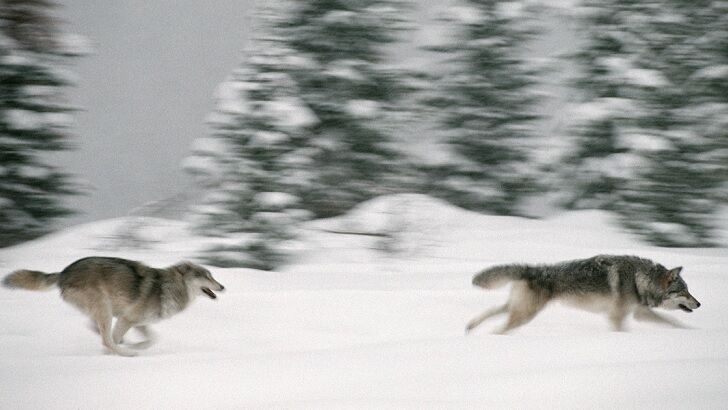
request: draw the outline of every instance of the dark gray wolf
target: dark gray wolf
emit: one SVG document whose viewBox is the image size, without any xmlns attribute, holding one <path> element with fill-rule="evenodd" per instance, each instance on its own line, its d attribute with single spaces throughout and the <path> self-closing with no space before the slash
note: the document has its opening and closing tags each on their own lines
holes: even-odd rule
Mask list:
<svg viewBox="0 0 728 410">
<path fill-rule="evenodd" d="M 635 319 L 652 321 L 683 328 L 679 322 L 655 312 L 651 308 L 680 309 L 689 313 L 701 305 L 688 291 L 688 287 L 680 275 L 682 267 L 670 269 L 647 259 L 631 256 L 599 255 L 591 258 L 541 266 L 519 265 L 502 265 L 487 269 L 474 276 L 472 282 L 474 286 L 487 289 L 499 287 L 509 282 L 513 283 L 508 303 L 485 312 L 468 323 L 466 332 L 470 331 L 487 319 L 496 315 L 508 313 L 508 320 L 499 333 L 505 333 L 530 321 L 548 302 L 558 299 L 592 310 L 607 311 L 613 330 L 623 330 L 623 322 L 628 313 L 634 313 Z"/>
<path fill-rule="evenodd" d="M 92 327 L 99 332 L 104 346 L 114 353 L 124 356 L 135 356 L 136 352 L 120 345 L 126 332 L 133 327 L 140 331 L 147 340 L 130 346 L 134 348 L 147 348 L 155 341 L 148 324 L 167 318 L 185 309 L 198 294 L 204 294 L 213 299 L 217 298 L 214 291 L 221 291 L 225 288 L 211 276 L 209 270 L 189 262 L 182 262 L 164 269 L 153 268 L 136 261 L 105 257 L 88 257 L 76 261 L 58 273 L 49 274 L 30 270 L 19 270 L 5 277 L 2 283 L 7 287 L 34 290 L 45 290 L 57 285 L 64 300 L 78 308 L 92 319 Z M 112 320 L 117 318 L 112 332 Z"/>
</svg>

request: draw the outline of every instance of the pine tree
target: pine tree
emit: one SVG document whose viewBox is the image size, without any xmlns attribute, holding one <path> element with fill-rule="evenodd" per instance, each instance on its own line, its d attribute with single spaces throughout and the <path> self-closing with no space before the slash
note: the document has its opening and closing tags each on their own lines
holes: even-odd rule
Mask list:
<svg viewBox="0 0 728 410">
<path fill-rule="evenodd" d="M 454 155 L 447 164 L 429 169 L 429 173 L 435 181 L 430 188 L 433 194 L 465 208 L 502 214 L 517 214 L 519 200 L 534 191 L 533 181 L 527 176 L 528 146 L 533 134 L 534 122 L 538 117 L 534 111 L 534 105 L 538 99 L 535 90 L 535 73 L 522 57 L 523 47 L 532 32 L 524 23 L 528 20 L 529 10 L 520 8 L 517 2 L 471 0 L 453 9 L 452 22 L 456 28 L 450 41 L 435 49 L 448 55 L 448 64 L 453 68 L 440 77 L 440 93 L 429 102 L 442 111 L 442 120 L 439 129 L 440 138 L 449 144 Z"/>
<path fill-rule="evenodd" d="M 392 161 L 397 157 L 384 128 L 373 125 L 393 95 L 394 86 L 386 69 L 380 67 L 383 57 L 379 48 L 390 39 L 388 22 L 395 21 L 393 10 L 383 7 L 384 1 L 307 1 L 303 2 L 273 2 L 259 13 L 255 45 L 246 60 L 218 90 L 218 108 L 212 117 L 213 136 L 198 141 L 196 152 L 187 162 L 187 167 L 202 183 L 207 197 L 194 213 L 194 224 L 202 233 L 226 237 L 206 253 L 206 261 L 221 266 L 242 266 L 272 270 L 287 260 L 286 247 L 295 236 L 299 222 L 312 216 L 329 216 L 342 213 L 361 201 L 383 192 L 383 187 L 392 181 Z"/>
<path fill-rule="evenodd" d="M 208 261 L 220 265 L 273 269 L 286 261 L 285 245 L 294 237 L 298 222 L 311 216 L 323 217 L 340 214 L 362 201 L 384 192 L 395 183 L 393 162 L 398 156 L 387 133 L 392 127 L 377 125 L 394 96 L 396 88 L 391 73 L 383 64 L 383 45 L 394 39 L 391 34 L 396 28 L 396 13 L 386 0 L 311 1 L 273 2 L 259 14 L 254 47 L 243 64 L 220 89 L 218 107 L 212 118 L 213 136 L 198 141 L 196 152 L 188 161 L 187 168 L 201 180 L 207 193 L 204 202 L 195 213 L 195 225 L 203 233 L 228 237 L 207 253 Z"/>
<path fill-rule="evenodd" d="M 591 41 L 577 59 L 586 68 L 579 85 L 587 97 L 581 111 L 584 115 L 577 131 L 579 149 L 569 162 L 574 163 L 575 187 L 573 204 L 577 207 L 598 207 L 618 211 L 625 226 L 656 244 L 667 246 L 698 246 L 711 244 L 711 225 L 720 201 L 717 193 L 724 188 L 726 137 L 724 123 L 726 98 L 713 75 L 721 71 L 715 68 L 725 66 L 725 14 L 715 8 L 725 7 L 715 2 L 688 2 L 673 0 L 646 2 L 615 0 L 609 3 L 590 2 L 592 13 L 584 25 Z"/>
<path fill-rule="evenodd" d="M 72 84 L 70 76 L 64 69 L 70 59 L 83 53 L 76 38 L 61 34 L 57 29 L 58 23 L 51 14 L 53 3 L 43 0 L 3 0 L 0 4 L 0 227 L 0 246 L 6 246 L 36 237 L 51 231 L 53 221 L 72 212 L 61 203 L 64 196 L 77 193 L 77 189 L 70 176 L 47 164 L 44 157 L 45 153 L 69 149 L 68 130 L 72 121 L 70 113 L 74 110 L 63 100 L 62 89 Z"/>
<path fill-rule="evenodd" d="M 584 49 L 570 56 L 580 64 L 583 74 L 575 83 L 575 87 L 586 96 L 575 114 L 572 131 L 576 135 L 577 141 L 574 151 L 564 159 L 568 170 L 564 178 L 570 182 L 566 186 L 569 192 L 565 201 L 566 208 L 572 209 L 595 208 L 614 210 L 618 203 L 619 190 L 629 179 L 634 177 L 639 162 L 638 158 L 625 147 L 620 145 L 619 129 L 625 120 L 626 113 L 631 107 L 628 100 L 620 95 L 619 84 L 615 83 L 609 65 L 609 61 L 616 62 L 624 51 L 621 14 L 607 5 L 584 20 L 584 28 L 588 34 L 588 42 Z"/>
<path fill-rule="evenodd" d="M 311 0 L 297 2 L 285 27 L 286 42 L 296 54 L 306 59 L 310 65 L 291 73 L 299 88 L 301 97 L 319 120 L 307 133 L 307 145 L 313 149 L 313 157 L 316 176 L 299 191 L 305 208 L 313 212 L 316 217 L 328 217 L 344 213 L 358 203 L 394 189 L 391 176 L 397 175 L 399 154 L 392 146 L 392 136 L 376 124 L 397 98 L 399 87 L 395 78 L 386 66 L 384 47 L 396 40 L 395 34 L 400 27 L 398 15 L 399 2 L 379 0 Z"/>
<path fill-rule="evenodd" d="M 691 59 L 697 63 L 688 80 L 691 99 L 691 106 L 682 114 L 689 115 L 695 128 L 695 133 L 703 138 L 703 151 L 699 157 L 703 173 L 711 178 L 709 198 L 715 208 L 728 203 L 728 2 L 712 1 L 705 6 L 693 10 L 692 23 L 701 30 L 692 40 L 691 48 L 692 54 Z M 691 7 L 688 2 L 684 7 Z"/>
<path fill-rule="evenodd" d="M 193 211 L 193 225 L 203 234 L 222 238 L 205 253 L 204 257 L 208 263 L 218 266 L 234 266 L 270 270 L 286 262 L 285 243 L 293 239 L 299 222 L 310 217 L 301 207 L 301 200 L 297 193 L 311 177 L 311 150 L 307 145 L 304 131 L 318 121 L 299 97 L 299 91 L 289 72 L 306 61 L 296 58 L 279 33 L 279 25 L 286 15 L 278 8 L 264 8 L 259 14 L 258 37 L 253 40 L 254 45 L 240 68 L 236 69 L 218 89 L 216 110 L 211 116 L 212 136 L 198 139 L 194 154 L 186 161 L 186 168 L 201 182 L 205 195 L 204 202 Z"/>
</svg>

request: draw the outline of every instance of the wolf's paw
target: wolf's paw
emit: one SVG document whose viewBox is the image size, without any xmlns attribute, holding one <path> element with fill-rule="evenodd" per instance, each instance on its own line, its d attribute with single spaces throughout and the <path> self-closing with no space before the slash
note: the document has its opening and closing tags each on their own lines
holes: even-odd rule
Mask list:
<svg viewBox="0 0 728 410">
<path fill-rule="evenodd" d="M 107 346 L 108 353 L 114 354 L 125 357 L 133 357 L 138 356 L 138 352 L 119 346 L 109 347 Z"/>
<path fill-rule="evenodd" d="M 155 342 L 154 340 L 145 340 L 143 341 L 127 345 L 131 348 L 138 350 L 147 349 L 152 346 Z"/>
<path fill-rule="evenodd" d="M 126 349 L 120 349 L 114 352 L 118 354 L 118 355 L 126 357 L 133 357 L 138 356 L 139 353 L 135 351 Z"/>
</svg>

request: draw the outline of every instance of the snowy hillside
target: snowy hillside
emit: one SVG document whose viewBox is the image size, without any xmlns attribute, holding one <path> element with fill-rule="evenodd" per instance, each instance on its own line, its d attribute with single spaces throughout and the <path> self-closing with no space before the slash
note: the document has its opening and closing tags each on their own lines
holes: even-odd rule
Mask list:
<svg viewBox="0 0 728 410">
<path fill-rule="evenodd" d="M 457 209 L 425 196 L 407 195 L 374 199 L 341 218 L 310 222 L 298 247 L 298 262 L 276 273 L 239 269 L 211 269 L 227 290 L 215 301 L 199 299 L 185 312 L 155 326 L 160 342 L 134 359 L 104 354 L 98 337 L 86 328 L 86 319 L 60 299 L 57 292 L 0 291 L 0 408 L 36 408 L 211 408 L 379 409 L 468 408 L 722 408 L 728 400 L 728 271 L 728 249 L 672 249 L 649 247 L 615 229 L 610 215 L 602 212 L 573 213 L 546 220 L 485 216 Z M 637 254 L 670 266 L 684 265 L 683 276 L 703 306 L 692 313 L 668 312 L 693 328 L 684 331 L 629 320 L 629 332 L 610 332 L 605 317 L 557 305 L 548 306 L 533 322 L 504 337 L 490 333 L 503 319 L 493 319 L 465 337 L 464 326 L 474 315 L 505 300 L 508 289 L 486 292 L 471 288 L 471 275 L 489 264 L 515 262 L 549 262 L 591 256 L 598 253 Z M 107 251 L 112 235 L 130 222 L 124 218 L 80 226 L 19 246 L 0 250 L 0 269 L 3 275 L 19 267 L 56 272 L 80 257 L 99 254 L 137 259 L 155 267 L 193 257 L 206 240 L 192 236 L 182 222 L 148 219 L 140 234 L 147 244 L 145 250 Z"/>
</svg>

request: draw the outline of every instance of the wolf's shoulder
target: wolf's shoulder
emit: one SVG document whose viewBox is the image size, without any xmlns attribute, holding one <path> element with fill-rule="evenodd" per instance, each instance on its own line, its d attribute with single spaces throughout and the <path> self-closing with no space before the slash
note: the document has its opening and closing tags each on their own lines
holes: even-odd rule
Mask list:
<svg viewBox="0 0 728 410">
<path fill-rule="evenodd" d="M 608 255 L 605 254 L 601 255 L 597 255 L 591 258 L 587 259 L 592 261 L 597 264 L 605 266 L 632 267 L 643 266 L 647 266 L 649 267 L 658 265 L 657 263 L 649 259 L 633 255 Z"/>
<path fill-rule="evenodd" d="M 610 271 L 628 271 L 655 266 L 655 263 L 650 260 L 631 255 L 620 255 L 600 254 L 592 257 L 561 262 L 553 265 L 544 266 L 539 270 L 550 271 L 558 275 L 560 273 L 572 274 L 575 272 L 582 274 L 606 274 Z"/>
</svg>

